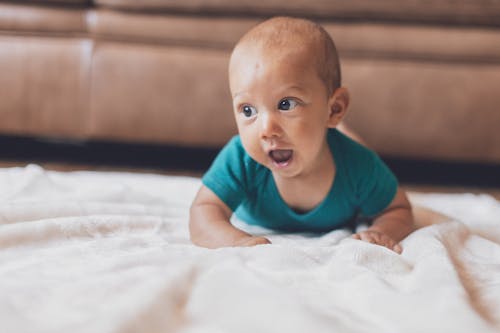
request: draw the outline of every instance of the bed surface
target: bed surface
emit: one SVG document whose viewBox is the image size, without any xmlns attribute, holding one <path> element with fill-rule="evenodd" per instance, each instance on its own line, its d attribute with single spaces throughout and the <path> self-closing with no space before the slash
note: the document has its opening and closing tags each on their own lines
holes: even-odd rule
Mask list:
<svg viewBox="0 0 500 333">
<path fill-rule="evenodd" d="M 189 241 L 187 224 L 189 205 L 200 183 L 199 178 L 116 172 L 66 172 L 48 171 L 36 165 L 0 169 L 0 319 L 2 331 L 11 332 L 334 332 L 498 332 L 500 328 L 500 202 L 486 194 L 410 194 L 411 201 L 452 216 L 454 221 L 420 229 L 403 241 L 404 254 L 398 255 L 382 247 L 350 239 L 348 230 L 338 230 L 322 235 L 293 234 L 272 234 L 268 236 L 274 244 L 249 248 L 228 248 L 209 250 L 193 246 Z M 266 233 L 264 229 L 253 229 L 258 233 Z"/>
</svg>

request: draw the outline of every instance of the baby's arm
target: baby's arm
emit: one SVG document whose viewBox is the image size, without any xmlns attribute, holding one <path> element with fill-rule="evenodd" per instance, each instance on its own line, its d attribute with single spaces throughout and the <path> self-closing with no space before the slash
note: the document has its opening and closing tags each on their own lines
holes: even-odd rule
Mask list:
<svg viewBox="0 0 500 333">
<path fill-rule="evenodd" d="M 216 248 L 230 246 L 252 246 L 262 244 L 270 244 L 269 240 L 263 237 L 253 236 L 236 228 L 229 222 L 233 211 L 222 201 L 206 186 L 202 185 L 191 206 L 190 211 L 189 229 L 191 241 L 196 245 L 209 248 Z"/>
<path fill-rule="evenodd" d="M 398 188 L 396 195 L 390 205 L 380 214 L 376 217 L 372 225 L 366 230 L 353 235 L 353 238 L 365 241 L 384 246 L 398 253 L 402 253 L 402 248 L 398 243 L 414 230 L 415 230 L 414 219 L 412 213 L 411 206 L 404 191 Z"/>
</svg>

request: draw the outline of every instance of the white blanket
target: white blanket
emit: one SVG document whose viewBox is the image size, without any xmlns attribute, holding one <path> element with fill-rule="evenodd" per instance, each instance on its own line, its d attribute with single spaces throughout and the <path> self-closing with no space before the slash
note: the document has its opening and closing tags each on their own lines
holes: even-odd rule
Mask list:
<svg viewBox="0 0 500 333">
<path fill-rule="evenodd" d="M 182 332 L 187 333 L 292 332 L 497 332 L 500 327 L 500 203 L 488 195 L 412 194 L 411 200 L 454 217 L 456 221 L 424 228 L 415 232 L 402 242 L 404 251 L 401 256 L 382 247 L 348 238 L 349 231 L 339 230 L 323 235 L 269 235 L 273 244 L 248 248 L 204 249 L 190 245 L 188 231 L 188 207 L 201 181 L 194 178 L 125 173 L 87 172 L 50 172 L 32 164 L 25 168 L 0 169 L 0 332 Z"/>
</svg>

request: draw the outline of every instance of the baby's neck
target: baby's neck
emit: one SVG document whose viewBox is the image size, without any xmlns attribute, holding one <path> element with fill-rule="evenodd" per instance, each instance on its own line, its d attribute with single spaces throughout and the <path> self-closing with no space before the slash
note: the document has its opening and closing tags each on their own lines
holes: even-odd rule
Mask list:
<svg viewBox="0 0 500 333">
<path fill-rule="evenodd" d="M 298 212 L 306 212 L 313 209 L 323 202 L 330 191 L 333 184 L 336 172 L 335 164 L 332 157 L 330 157 L 322 169 L 304 176 L 287 178 L 272 174 L 279 192 L 282 198 L 289 207 Z"/>
</svg>

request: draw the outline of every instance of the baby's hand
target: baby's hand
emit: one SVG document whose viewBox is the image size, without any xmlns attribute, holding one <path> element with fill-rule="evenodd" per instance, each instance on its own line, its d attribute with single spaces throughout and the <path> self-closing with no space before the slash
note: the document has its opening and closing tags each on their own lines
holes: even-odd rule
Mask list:
<svg viewBox="0 0 500 333">
<path fill-rule="evenodd" d="M 352 238 L 360 240 L 379 245 L 384 246 L 394 251 L 399 254 L 401 254 L 402 250 L 401 246 L 398 243 L 388 236 L 380 232 L 372 230 L 366 230 L 352 235 Z"/>
<path fill-rule="evenodd" d="M 240 239 L 233 245 L 236 246 L 242 246 L 246 247 L 260 245 L 267 244 L 271 244 L 271 243 L 268 239 L 264 237 L 254 236 L 248 236 Z"/>
</svg>

